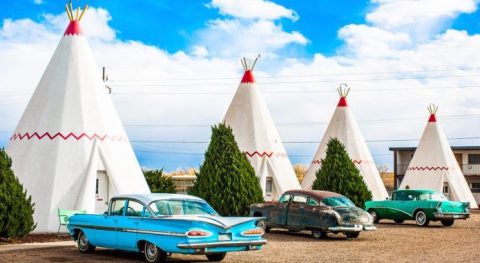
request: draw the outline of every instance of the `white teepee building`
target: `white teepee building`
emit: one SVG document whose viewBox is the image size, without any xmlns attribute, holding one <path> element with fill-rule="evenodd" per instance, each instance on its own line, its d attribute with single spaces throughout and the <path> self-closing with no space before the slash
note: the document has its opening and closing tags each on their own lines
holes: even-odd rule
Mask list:
<svg viewBox="0 0 480 263">
<path fill-rule="evenodd" d="M 344 83 L 337 89 L 341 97 L 334 113 L 311 164 L 307 171 L 302 184 L 302 189 L 311 189 L 312 185 L 316 178 L 316 173 L 321 167 L 321 160 L 325 158 L 326 154 L 327 146 L 328 141 L 332 138 L 336 138 L 343 143 L 350 157 L 360 172 L 369 190 L 371 191 L 373 200 L 383 200 L 387 198 L 388 194 L 371 155 L 364 139 L 361 133 L 357 123 L 349 107 L 348 107 L 346 98 L 350 89 Z"/>
<path fill-rule="evenodd" d="M 295 189 L 300 189 L 300 185 L 294 171 L 267 107 L 256 85 L 252 71 L 258 58 L 251 64 L 244 58 L 242 62 L 245 72 L 238 88 L 228 109 L 223 122 L 232 128 L 235 139 L 241 151 L 245 153 L 260 180 L 261 187 L 266 200 L 276 200 L 284 191 Z"/>
<path fill-rule="evenodd" d="M 79 22 L 85 11 L 74 13 L 70 4 L 67 8 L 70 23 L 25 110 L 8 144 L 7 151 L 13 162 L 13 170 L 35 203 L 34 221 L 38 224 L 35 232 L 48 232 L 57 231 L 58 223 L 57 209 L 79 209 L 92 213 L 105 211 L 108 199 L 114 194 L 136 192 L 150 192 L 121 122 L 112 102 L 108 96 L 106 88 L 100 77 L 99 71 L 81 28 Z"/>
<path fill-rule="evenodd" d="M 436 114 L 438 107 L 434 105 L 429 105 L 428 109 L 430 113 L 429 119 L 418 146 L 410 163 L 406 173 L 399 188 L 404 190 L 408 185 L 410 189 L 430 189 L 442 192 L 445 185 L 448 186 L 450 200 L 470 202 L 470 208 L 478 208 L 477 204 L 471 191 L 469 188 L 461 169 L 457 162 L 444 133 L 440 126 L 436 120 Z"/>
</svg>

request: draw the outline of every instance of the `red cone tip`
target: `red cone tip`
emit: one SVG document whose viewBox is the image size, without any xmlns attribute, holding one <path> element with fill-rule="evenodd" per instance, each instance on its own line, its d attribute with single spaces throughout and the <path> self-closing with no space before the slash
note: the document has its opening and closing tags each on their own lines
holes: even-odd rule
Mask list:
<svg viewBox="0 0 480 263">
<path fill-rule="evenodd" d="M 338 103 L 337 107 L 346 107 L 348 106 L 347 103 L 346 97 L 341 97 Z"/>
<path fill-rule="evenodd" d="M 436 118 L 435 114 L 431 114 L 429 118 L 428 122 L 436 122 Z"/>
<path fill-rule="evenodd" d="M 247 72 L 246 70 L 241 81 L 241 83 L 254 83 L 255 81 L 253 74 L 251 70 L 247 70 Z"/>
<path fill-rule="evenodd" d="M 71 20 L 64 34 L 64 36 L 71 35 L 80 35 L 83 33 L 80 25 L 79 21 L 75 20 L 72 21 Z"/>
</svg>

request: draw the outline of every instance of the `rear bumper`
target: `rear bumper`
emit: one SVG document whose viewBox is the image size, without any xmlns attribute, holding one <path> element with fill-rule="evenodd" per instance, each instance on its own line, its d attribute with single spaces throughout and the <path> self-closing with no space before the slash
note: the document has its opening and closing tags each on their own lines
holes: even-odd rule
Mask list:
<svg viewBox="0 0 480 263">
<path fill-rule="evenodd" d="M 369 231 L 373 231 L 377 229 L 375 226 L 371 225 L 366 226 L 364 225 L 353 225 L 351 226 L 339 226 L 329 227 L 328 230 L 332 232 L 354 232 Z"/>
<path fill-rule="evenodd" d="M 470 214 L 468 213 L 445 213 L 435 212 L 434 215 L 435 219 L 465 219 L 470 217 Z"/>
<path fill-rule="evenodd" d="M 178 249 L 179 248 L 188 249 L 199 249 L 210 248 L 231 247 L 241 247 L 245 246 L 250 247 L 255 247 L 265 245 L 267 242 L 267 240 L 261 239 L 262 240 L 248 241 L 227 241 L 215 242 L 193 243 L 183 243 L 177 244 Z"/>
</svg>

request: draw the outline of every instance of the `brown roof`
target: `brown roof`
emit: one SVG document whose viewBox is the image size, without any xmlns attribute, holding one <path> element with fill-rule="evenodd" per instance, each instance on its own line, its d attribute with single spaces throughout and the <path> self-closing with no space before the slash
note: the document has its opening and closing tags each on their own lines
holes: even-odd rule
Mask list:
<svg viewBox="0 0 480 263">
<path fill-rule="evenodd" d="M 309 195 L 320 200 L 330 197 L 342 196 L 342 195 L 337 193 L 328 191 L 312 190 L 291 190 L 286 192 L 286 193 L 293 194 L 298 194 Z"/>
</svg>

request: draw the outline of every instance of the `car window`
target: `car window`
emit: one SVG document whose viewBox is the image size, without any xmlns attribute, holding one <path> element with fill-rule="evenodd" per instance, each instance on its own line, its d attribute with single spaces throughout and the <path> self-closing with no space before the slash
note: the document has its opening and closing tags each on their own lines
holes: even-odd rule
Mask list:
<svg viewBox="0 0 480 263">
<path fill-rule="evenodd" d="M 408 193 L 406 196 L 406 200 L 409 201 L 417 200 L 418 199 L 416 195 L 413 193 Z"/>
<path fill-rule="evenodd" d="M 124 214 L 125 202 L 127 200 L 123 199 L 117 199 L 112 201 L 110 209 L 110 215 L 122 215 Z"/>
<path fill-rule="evenodd" d="M 291 195 L 289 194 L 285 194 L 280 198 L 279 203 L 288 203 L 290 199 Z"/>
<path fill-rule="evenodd" d="M 131 200 L 128 201 L 128 206 L 126 211 L 125 214 L 127 216 L 141 217 L 143 213 L 144 207 L 141 203 Z"/>
<path fill-rule="evenodd" d="M 400 191 L 401 192 L 396 192 L 394 197 L 396 198 L 394 200 L 402 201 L 406 201 L 407 199 L 406 192 Z"/>
<path fill-rule="evenodd" d="M 298 195 L 294 195 L 296 196 L 293 196 L 292 202 L 294 203 L 301 204 L 305 204 L 307 200 L 308 199 L 304 196 Z"/>
<path fill-rule="evenodd" d="M 320 204 L 314 199 L 309 197 L 307 201 L 307 205 L 312 206 L 317 206 Z"/>
<path fill-rule="evenodd" d="M 355 206 L 352 201 L 345 197 L 341 196 L 337 196 L 333 197 L 324 198 L 321 202 L 327 206 L 334 207 L 355 207 Z"/>
<path fill-rule="evenodd" d="M 149 207 L 158 216 L 183 215 L 217 215 L 216 211 L 212 208 L 205 202 L 188 200 L 158 200 L 151 203 Z"/>
</svg>

